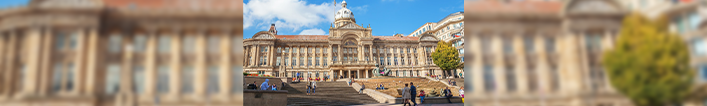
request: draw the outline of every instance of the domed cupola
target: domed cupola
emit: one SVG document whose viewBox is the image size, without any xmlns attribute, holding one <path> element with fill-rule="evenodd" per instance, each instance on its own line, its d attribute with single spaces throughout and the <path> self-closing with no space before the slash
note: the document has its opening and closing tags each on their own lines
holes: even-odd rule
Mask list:
<svg viewBox="0 0 707 106">
<path fill-rule="evenodd" d="M 354 14 L 350 10 L 346 8 L 347 4 L 344 0 L 342 3 L 342 8 L 336 12 L 335 19 L 336 20 L 347 20 L 349 19 L 355 22 Z"/>
</svg>

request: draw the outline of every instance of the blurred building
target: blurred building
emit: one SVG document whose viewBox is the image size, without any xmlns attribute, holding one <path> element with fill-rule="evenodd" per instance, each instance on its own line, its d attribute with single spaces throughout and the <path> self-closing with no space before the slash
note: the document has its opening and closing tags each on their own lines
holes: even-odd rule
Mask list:
<svg viewBox="0 0 707 106">
<path fill-rule="evenodd" d="M 469 38 L 465 46 L 472 50 L 466 53 L 466 58 L 474 61 L 465 61 L 472 67 L 466 67 L 472 77 L 466 80 L 472 84 L 466 84 L 467 99 L 474 105 L 489 106 L 621 106 L 630 105 L 630 101 L 611 87 L 599 60 L 605 50 L 611 49 L 614 41 L 620 29 L 623 17 L 628 12 L 618 0 L 568 0 L 554 1 L 532 0 L 477 0 L 466 4 L 465 29 Z"/>
<path fill-rule="evenodd" d="M 238 57 L 244 52 L 236 51 L 241 39 L 242 14 L 233 14 L 242 12 L 242 2 L 226 0 L 60 0 L 32 0 L 28 5 L 0 10 L 0 106 L 47 105 L 57 106 L 62 105 L 72 106 L 77 105 L 177 105 L 231 104 L 242 99 L 236 97 L 235 89 L 243 83 L 235 76 L 243 73 L 235 73 L 236 61 L 243 60 Z"/>
<path fill-rule="evenodd" d="M 347 4 L 344 0 L 342 3 L 342 9 L 338 10 L 335 15 L 335 20 L 329 30 L 329 35 L 278 35 L 274 23 L 268 31 L 263 31 L 253 34 L 253 37 L 244 40 L 245 56 L 244 72 L 256 73 L 284 77 L 295 77 L 298 73 L 305 78 L 322 78 L 326 77 L 338 79 L 341 75 L 345 78 L 370 78 L 374 76 L 372 70 L 378 65 L 392 70 L 391 76 L 408 77 L 412 77 L 423 76 L 427 74 L 443 75 L 444 74 L 432 61 L 430 55 L 435 48 L 440 38 L 431 34 L 422 34 L 415 36 L 403 36 L 401 33 L 393 36 L 373 36 L 371 32 L 372 28 L 370 26 L 365 27 L 356 23 L 353 12 L 346 8 Z"/>
<path fill-rule="evenodd" d="M 451 44 L 455 47 L 459 54 L 460 61 L 463 65 L 464 61 L 464 38 L 463 40 L 464 34 L 464 11 L 460 12 L 456 12 L 451 14 L 447 16 L 441 20 L 435 23 L 429 22 L 424 24 L 413 32 L 407 35 L 411 37 L 416 37 L 420 35 L 426 34 L 430 34 L 437 37 L 446 42 L 453 43 Z M 463 69 L 455 69 L 450 72 L 456 75 L 463 72 Z"/>
<path fill-rule="evenodd" d="M 642 12 L 645 14 L 659 14 L 654 16 L 655 17 L 662 15 L 670 19 L 670 30 L 682 37 L 689 47 L 691 56 L 691 65 L 696 72 L 694 84 L 692 90 L 685 103 L 685 106 L 702 106 L 707 105 L 707 81 L 707 32 L 705 20 L 707 17 L 707 1 L 703 0 L 666 0 L 667 3 L 662 4 L 662 10 L 650 12 Z"/>
</svg>

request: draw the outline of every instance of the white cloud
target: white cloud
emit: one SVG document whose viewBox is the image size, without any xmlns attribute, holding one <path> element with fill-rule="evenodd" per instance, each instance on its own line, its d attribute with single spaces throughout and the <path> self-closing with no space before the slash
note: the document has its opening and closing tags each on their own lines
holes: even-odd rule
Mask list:
<svg viewBox="0 0 707 106">
<path fill-rule="evenodd" d="M 316 29 L 310 29 L 304 30 L 299 33 L 299 35 L 326 35 L 326 31 L 325 33 L 323 30 L 315 28 Z"/>
<path fill-rule="evenodd" d="M 292 30 L 292 32 L 304 28 L 315 26 L 322 23 L 329 23 L 333 22 L 335 12 L 333 2 L 327 2 L 319 4 L 309 4 L 305 1 L 295 0 L 252 0 L 244 4 L 244 29 L 253 28 L 267 30 L 270 24 L 275 23 L 278 29 L 285 30 Z"/>
</svg>

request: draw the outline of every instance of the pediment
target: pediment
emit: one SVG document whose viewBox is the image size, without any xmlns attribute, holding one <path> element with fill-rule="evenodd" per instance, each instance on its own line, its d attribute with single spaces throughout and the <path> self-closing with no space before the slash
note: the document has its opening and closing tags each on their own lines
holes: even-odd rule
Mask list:
<svg viewBox="0 0 707 106">
<path fill-rule="evenodd" d="M 348 23 L 346 24 L 345 24 L 337 28 L 338 29 L 362 29 L 364 28 L 354 23 Z"/>
<path fill-rule="evenodd" d="M 616 13 L 621 13 L 622 9 L 620 5 L 615 1 L 609 0 L 573 0 L 567 5 L 566 10 L 568 13 L 577 14 L 597 14 Z"/>
<path fill-rule="evenodd" d="M 420 36 L 419 40 L 422 41 L 439 41 L 439 38 L 436 37 L 432 35 L 426 34 L 422 34 L 424 35 Z"/>
<path fill-rule="evenodd" d="M 256 39 L 275 39 L 275 36 L 271 33 L 266 31 L 263 31 L 259 32 L 252 36 L 254 37 L 251 38 Z"/>
</svg>

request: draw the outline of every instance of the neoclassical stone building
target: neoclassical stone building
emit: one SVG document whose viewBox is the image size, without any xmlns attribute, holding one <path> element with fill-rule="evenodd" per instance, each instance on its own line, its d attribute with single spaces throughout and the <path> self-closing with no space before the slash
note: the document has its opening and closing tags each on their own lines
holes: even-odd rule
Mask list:
<svg viewBox="0 0 707 106">
<path fill-rule="evenodd" d="M 429 73 L 439 75 L 444 74 L 433 63 L 430 56 L 440 39 L 432 34 L 424 34 L 417 36 L 404 36 L 400 34 L 393 36 L 375 36 L 371 35 L 372 28 L 369 26 L 365 27 L 356 23 L 353 12 L 346 8 L 347 5 L 345 1 L 342 4 L 342 9 L 337 11 L 335 15 L 335 21 L 329 29 L 329 35 L 278 35 L 274 23 L 271 27 L 269 31 L 262 31 L 255 34 L 250 38 L 244 40 L 245 57 L 244 62 L 244 72 L 256 73 L 284 77 L 294 77 L 297 73 L 301 73 L 302 77 L 323 78 L 327 76 L 331 78 L 338 78 L 342 76 L 345 78 L 368 78 L 373 77 L 372 71 L 377 64 L 394 71 L 390 75 L 402 77 L 414 77 L 423 76 Z"/>
<path fill-rule="evenodd" d="M 560 1 L 534 0 L 515 1 L 511 0 L 479 0 L 477 1 L 467 1 L 465 5 L 466 52 L 466 100 L 476 106 L 618 106 L 624 106 L 631 105 L 629 100 L 611 87 L 600 61 L 603 52 L 612 48 L 621 26 L 622 20 L 627 12 L 617 0 L 564 0 Z"/>
<path fill-rule="evenodd" d="M 103 106 L 166 105 L 216 105 L 241 104 L 243 99 L 238 89 L 242 89 L 242 73 L 236 70 L 241 69 L 242 15 L 242 2 L 229 0 L 199 0 L 197 4 L 192 0 L 32 0 L 28 5 L 0 10 L 0 105 L 6 106 L 45 105 L 60 106 L 99 105 Z"/>
</svg>

